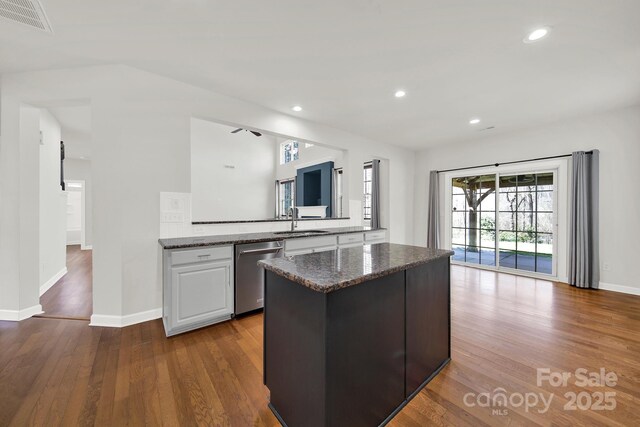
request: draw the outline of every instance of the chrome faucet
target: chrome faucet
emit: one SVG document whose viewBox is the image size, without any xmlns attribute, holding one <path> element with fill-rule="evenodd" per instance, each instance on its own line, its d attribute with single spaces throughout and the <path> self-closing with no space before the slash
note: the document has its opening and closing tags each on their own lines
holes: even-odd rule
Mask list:
<svg viewBox="0 0 640 427">
<path fill-rule="evenodd" d="M 296 208 L 292 206 L 292 207 L 289 208 L 289 213 L 291 216 L 291 231 L 294 231 L 297 226 Z"/>
</svg>

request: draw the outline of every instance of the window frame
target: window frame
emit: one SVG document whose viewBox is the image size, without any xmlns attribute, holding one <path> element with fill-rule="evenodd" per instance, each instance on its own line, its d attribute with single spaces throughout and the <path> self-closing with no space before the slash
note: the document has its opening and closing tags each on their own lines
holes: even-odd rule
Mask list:
<svg viewBox="0 0 640 427">
<path fill-rule="evenodd" d="M 363 201 L 362 218 L 365 223 L 370 223 L 371 219 L 371 211 L 372 205 L 371 198 L 372 192 L 366 193 L 366 187 L 367 181 L 370 185 L 370 190 L 372 186 L 372 162 L 368 162 L 363 164 Z M 367 180 L 367 171 L 369 171 L 369 180 Z M 366 213 L 368 208 L 369 215 L 368 218 Z M 367 194 L 369 202 L 367 205 Z"/>
<path fill-rule="evenodd" d="M 292 184 L 291 195 L 291 206 L 295 206 L 296 192 L 296 177 L 292 177 L 278 180 L 277 179 L 275 184 L 276 188 L 276 218 L 287 218 L 288 213 L 281 202 L 285 200 L 282 197 L 282 189 L 284 184 L 290 183 Z"/>
<path fill-rule="evenodd" d="M 552 274 L 547 274 L 499 266 L 499 253 L 496 252 L 496 266 L 490 266 L 463 262 L 451 259 L 451 263 L 457 265 L 463 265 L 486 270 L 507 272 L 511 274 L 566 282 L 568 269 L 567 260 L 568 226 L 568 181 L 570 160 L 565 158 L 546 161 L 536 161 L 496 167 L 478 168 L 442 173 L 440 179 L 442 215 L 441 227 L 442 248 L 452 249 L 452 187 L 451 180 L 456 177 L 496 174 L 498 180 L 501 175 L 554 173 L 553 210 L 553 227 Z M 496 197 L 496 213 L 499 213 L 498 197 Z M 498 251 L 499 238 L 496 234 L 496 251 Z M 498 182 L 495 194 L 499 195 L 500 189 Z M 496 217 L 496 222 L 500 220 Z"/>
<path fill-rule="evenodd" d="M 280 158 L 280 165 L 283 165 L 294 162 L 299 160 L 300 148 L 300 141 L 292 139 L 288 139 L 280 144 L 280 148 L 279 152 Z M 286 158 L 286 151 L 287 151 L 285 147 L 290 144 L 295 145 L 296 151 L 288 161 Z"/>
</svg>

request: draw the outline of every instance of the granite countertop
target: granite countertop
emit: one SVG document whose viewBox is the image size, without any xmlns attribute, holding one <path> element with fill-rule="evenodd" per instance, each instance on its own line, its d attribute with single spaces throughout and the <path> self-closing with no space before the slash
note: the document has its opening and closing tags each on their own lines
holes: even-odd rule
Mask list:
<svg viewBox="0 0 640 427">
<path fill-rule="evenodd" d="M 266 222 L 291 222 L 291 218 L 273 218 L 269 219 L 229 220 L 203 221 L 193 221 L 191 225 L 221 224 L 249 223 Z M 325 218 L 297 218 L 296 221 L 315 221 L 348 220 L 351 218 L 349 217 L 327 217 Z"/>
<path fill-rule="evenodd" d="M 375 229 L 370 227 L 354 226 L 351 227 L 322 228 L 323 233 L 315 233 L 311 232 L 307 233 L 286 234 L 282 234 L 275 232 L 264 232 L 248 233 L 225 235 L 199 236 L 179 238 L 170 238 L 157 240 L 163 249 L 173 249 L 236 244 L 241 244 L 288 240 L 289 239 L 332 235 L 364 232 L 369 231 L 384 230 L 384 228 Z"/>
<path fill-rule="evenodd" d="M 384 243 L 378 244 L 302 255 L 258 261 L 259 265 L 266 269 L 318 292 L 327 293 L 355 285 L 430 262 L 434 260 L 452 256 L 455 252 L 448 250 L 439 250 L 413 246 Z"/>
</svg>

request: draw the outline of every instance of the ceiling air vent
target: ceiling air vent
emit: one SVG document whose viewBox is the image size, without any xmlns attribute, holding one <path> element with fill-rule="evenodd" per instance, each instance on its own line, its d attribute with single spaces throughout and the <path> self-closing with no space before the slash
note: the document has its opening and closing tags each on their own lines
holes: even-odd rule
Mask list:
<svg viewBox="0 0 640 427">
<path fill-rule="evenodd" d="M 36 0 L 0 0 L 0 17 L 1 17 L 44 31 L 51 33 L 53 32 L 40 1 Z"/>
</svg>

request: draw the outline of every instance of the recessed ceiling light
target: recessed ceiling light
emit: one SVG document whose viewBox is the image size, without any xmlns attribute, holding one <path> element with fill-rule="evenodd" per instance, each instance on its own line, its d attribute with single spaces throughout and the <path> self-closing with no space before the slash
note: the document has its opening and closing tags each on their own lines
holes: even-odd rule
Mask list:
<svg viewBox="0 0 640 427">
<path fill-rule="evenodd" d="M 524 40 L 525 43 L 531 43 L 539 40 L 547 36 L 550 30 L 548 27 L 543 27 L 541 28 L 535 29 L 534 31 L 530 32 Z"/>
<path fill-rule="evenodd" d="M 302 111 L 302 107 L 298 105 L 296 105 L 291 108 L 291 109 L 296 112 L 298 112 Z"/>
<path fill-rule="evenodd" d="M 474 125 L 480 123 L 481 120 L 478 118 L 472 118 L 469 122 L 469 124 Z"/>
<path fill-rule="evenodd" d="M 395 97 L 397 98 L 401 98 L 405 96 L 406 94 L 407 93 L 403 90 L 397 90 L 395 93 Z"/>
</svg>

